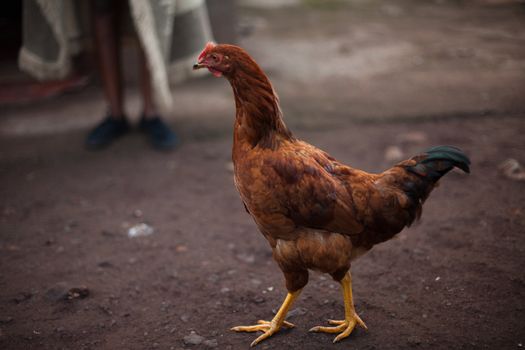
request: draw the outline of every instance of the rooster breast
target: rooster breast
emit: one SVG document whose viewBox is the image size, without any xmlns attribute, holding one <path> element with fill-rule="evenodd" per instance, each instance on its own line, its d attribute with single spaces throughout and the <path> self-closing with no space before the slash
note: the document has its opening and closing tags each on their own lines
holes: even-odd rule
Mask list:
<svg viewBox="0 0 525 350">
<path fill-rule="evenodd" d="M 317 229 L 349 235 L 356 235 L 363 230 L 353 203 L 352 192 L 340 180 L 336 175 L 337 162 L 325 153 L 304 142 L 296 141 L 281 145 L 278 149 L 246 149 L 244 153 L 234 158 L 236 186 L 248 210 L 265 236 L 275 239 L 293 239 L 298 228 Z"/>
</svg>

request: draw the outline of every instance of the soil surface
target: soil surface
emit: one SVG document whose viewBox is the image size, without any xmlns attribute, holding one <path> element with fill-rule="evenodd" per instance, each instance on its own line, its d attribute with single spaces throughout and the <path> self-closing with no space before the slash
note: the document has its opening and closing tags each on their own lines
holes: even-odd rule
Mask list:
<svg viewBox="0 0 525 350">
<path fill-rule="evenodd" d="M 525 345 L 525 182 L 506 175 L 499 165 L 510 158 L 525 165 L 525 106 L 523 99 L 525 57 L 523 9 L 516 5 L 467 5 L 462 2 L 438 2 L 424 5 L 402 2 L 384 7 L 383 3 L 323 7 L 310 0 L 308 4 L 276 9 L 244 8 L 241 12 L 248 34 L 240 43 L 257 52 L 281 96 L 286 121 L 295 134 L 352 166 L 376 173 L 433 145 L 450 144 L 462 148 L 472 159 L 472 173 L 468 176 L 455 171 L 444 177 L 425 205 L 421 221 L 357 260 L 351 268 L 356 309 L 370 330 L 356 329 L 350 337 L 334 346 L 333 335 L 308 333 L 310 327 L 344 317 L 340 286 L 325 275 L 314 273 L 288 317 L 297 327 L 279 333 L 258 345 L 258 349 L 516 349 Z M 206 78 L 175 88 L 181 108 L 168 117 L 184 142 L 174 153 L 159 153 L 149 148 L 142 136 L 133 132 L 102 152 L 85 152 L 81 144 L 90 125 L 100 117 L 103 104 L 98 87 L 34 105 L 5 107 L 0 123 L 0 292 L 0 349 L 248 349 L 256 334 L 230 332 L 229 328 L 271 318 L 285 296 L 284 278 L 271 256 L 270 248 L 243 207 L 233 184 L 230 152 L 234 102 L 227 82 Z M 318 26 L 317 41 L 324 44 L 323 34 L 341 38 L 349 25 L 357 40 L 373 47 L 371 37 L 383 38 L 360 59 L 339 47 L 355 65 L 364 67 L 359 75 L 345 67 L 337 78 L 326 72 L 339 69 L 342 58 L 307 77 L 302 74 L 314 68 L 295 66 L 293 59 L 277 66 L 278 59 L 262 53 L 274 42 L 282 52 L 294 36 L 302 43 L 297 27 L 301 17 L 308 22 L 307 32 Z M 144 222 L 155 230 L 149 236 L 129 237 L 129 229 Z M 322 54 L 301 44 L 289 51 Z M 131 107 L 140 105 L 136 93 L 130 93 Z M 368 58 L 383 54 L 387 57 L 365 65 Z M 447 51 L 447 44 L 471 50 Z M 385 62 L 398 59 L 403 62 L 384 67 Z M 415 66 L 404 59 L 415 56 Z M 388 37 L 395 37 L 406 43 L 392 42 Z"/>
</svg>

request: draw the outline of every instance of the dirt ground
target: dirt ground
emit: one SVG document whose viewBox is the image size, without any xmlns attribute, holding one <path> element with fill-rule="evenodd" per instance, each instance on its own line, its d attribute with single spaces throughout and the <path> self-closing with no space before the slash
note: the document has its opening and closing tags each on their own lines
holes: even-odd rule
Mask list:
<svg viewBox="0 0 525 350">
<path fill-rule="evenodd" d="M 261 349 L 516 349 L 525 345 L 525 183 L 505 176 L 498 165 L 511 158 L 525 165 L 525 105 L 523 98 L 525 76 L 525 12 L 521 5 L 469 5 L 460 1 L 418 4 L 403 2 L 341 5 L 324 7 L 311 0 L 308 5 L 266 9 L 243 8 L 240 15 L 245 37 L 241 40 L 267 70 L 281 96 L 286 120 L 296 135 L 325 150 L 347 164 L 373 172 L 383 171 L 399 157 L 408 157 L 433 145 L 452 144 L 462 148 L 472 158 L 472 173 L 467 176 L 455 171 L 445 177 L 426 203 L 421 221 L 359 259 L 352 267 L 355 307 L 370 330 L 357 329 L 349 338 L 333 346 L 331 335 L 307 333 L 309 328 L 343 316 L 342 296 L 338 284 L 315 272 L 288 318 L 297 326 L 257 345 Z M 98 87 L 34 105 L 2 107 L 0 122 L 0 276 L 0 349 L 247 349 L 255 334 L 229 332 L 230 327 L 271 318 L 285 296 L 284 280 L 271 255 L 270 248 L 245 211 L 234 187 L 230 162 L 233 101 L 228 84 L 218 79 L 203 79 L 175 88 L 180 107 L 169 118 L 184 142 L 174 153 L 159 153 L 149 148 L 140 134 L 134 132 L 102 152 L 86 152 L 81 145 L 89 126 L 100 117 L 103 105 Z M 329 52 L 332 36 L 338 44 L 331 48 L 340 54 L 324 59 L 319 51 L 306 45 L 306 35 Z M 155 231 L 149 236 L 129 238 L 128 229 L 139 223 L 148 223 Z M 369 45 L 368 57 L 352 45 L 360 42 Z M 132 109 L 138 105 L 136 92 L 129 93 Z M 344 54 L 358 69 L 344 66 Z M 306 34 L 296 29 L 305 20 Z M 296 63 L 301 55 L 312 64 Z"/>
</svg>

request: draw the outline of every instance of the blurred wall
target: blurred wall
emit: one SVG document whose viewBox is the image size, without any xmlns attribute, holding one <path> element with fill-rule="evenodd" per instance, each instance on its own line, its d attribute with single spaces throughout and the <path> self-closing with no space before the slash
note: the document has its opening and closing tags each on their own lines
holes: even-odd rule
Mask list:
<svg viewBox="0 0 525 350">
<path fill-rule="evenodd" d="M 235 43 L 236 41 L 237 14 L 236 5 L 236 0 L 206 0 L 213 32 L 216 41 L 220 43 Z"/>
</svg>

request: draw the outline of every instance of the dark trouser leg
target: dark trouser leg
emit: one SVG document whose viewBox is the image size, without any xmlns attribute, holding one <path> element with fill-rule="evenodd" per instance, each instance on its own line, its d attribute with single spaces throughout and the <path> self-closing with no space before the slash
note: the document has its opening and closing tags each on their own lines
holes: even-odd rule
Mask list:
<svg viewBox="0 0 525 350">
<path fill-rule="evenodd" d="M 152 90 L 151 77 L 144 51 L 139 44 L 139 49 L 140 72 L 140 88 L 143 100 L 143 114 L 144 118 L 150 118 L 156 116 L 157 112 L 154 105 Z"/>
<path fill-rule="evenodd" d="M 111 115 L 115 118 L 122 118 L 124 114 L 123 105 L 123 96 L 120 65 L 120 53 L 118 29 L 118 6 L 114 1 L 108 0 L 95 0 L 93 3 L 93 27 L 97 60 L 106 98 Z"/>
</svg>

